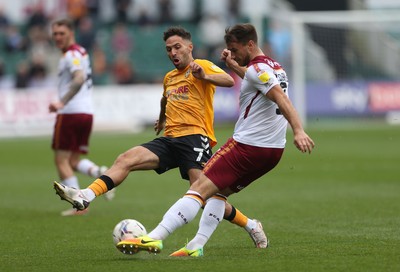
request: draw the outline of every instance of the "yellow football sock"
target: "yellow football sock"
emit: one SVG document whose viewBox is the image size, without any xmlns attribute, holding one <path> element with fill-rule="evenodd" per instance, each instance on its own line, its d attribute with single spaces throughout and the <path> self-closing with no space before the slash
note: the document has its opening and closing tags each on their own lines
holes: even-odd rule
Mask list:
<svg viewBox="0 0 400 272">
<path fill-rule="evenodd" d="M 92 190 L 94 192 L 96 196 L 99 196 L 107 192 L 108 191 L 106 183 L 102 180 L 100 179 L 96 179 L 93 183 L 88 186 L 88 188 Z"/>
<path fill-rule="evenodd" d="M 233 219 L 229 221 L 241 227 L 245 227 L 246 226 L 248 221 L 248 217 L 246 216 L 237 209 L 236 208 L 236 213 Z"/>
</svg>

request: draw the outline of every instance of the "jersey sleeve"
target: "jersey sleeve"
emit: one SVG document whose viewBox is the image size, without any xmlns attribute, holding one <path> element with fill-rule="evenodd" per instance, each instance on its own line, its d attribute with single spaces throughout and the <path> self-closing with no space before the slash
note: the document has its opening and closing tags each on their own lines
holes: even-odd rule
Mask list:
<svg viewBox="0 0 400 272">
<path fill-rule="evenodd" d="M 272 69 L 267 65 L 262 63 L 257 63 L 248 67 L 246 75 L 248 81 L 258 90 L 265 95 L 272 87 L 280 83 L 274 74 Z"/>
<path fill-rule="evenodd" d="M 200 65 L 203 69 L 205 73 L 206 74 L 210 75 L 211 74 L 218 74 L 225 73 L 225 71 L 218 66 L 216 65 L 212 62 L 207 60 L 197 59 L 194 62 Z"/>
<path fill-rule="evenodd" d="M 79 70 L 83 70 L 82 57 L 82 56 L 79 52 L 75 51 L 69 51 L 66 56 L 66 60 L 67 66 L 71 74 L 76 71 Z"/>
</svg>

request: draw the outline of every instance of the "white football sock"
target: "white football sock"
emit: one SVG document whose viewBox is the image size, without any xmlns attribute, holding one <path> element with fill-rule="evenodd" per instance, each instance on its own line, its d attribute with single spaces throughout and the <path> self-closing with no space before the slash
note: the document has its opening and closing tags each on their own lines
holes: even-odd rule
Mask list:
<svg viewBox="0 0 400 272">
<path fill-rule="evenodd" d="M 61 181 L 62 184 L 68 187 L 77 188 L 75 189 L 80 189 L 79 182 L 78 183 L 78 178 L 76 176 L 72 176 L 70 177 L 65 179 Z"/>
<path fill-rule="evenodd" d="M 97 165 L 93 162 L 88 159 L 85 158 L 85 159 L 80 160 L 77 166 L 77 171 L 78 171 L 83 174 L 87 175 L 91 177 L 97 178 L 99 174 L 99 166 Z"/>
<path fill-rule="evenodd" d="M 165 214 L 162 220 L 157 227 L 148 234 L 150 238 L 159 240 L 163 240 L 170 234 L 178 228 L 188 223 L 194 219 L 200 209 L 202 205 L 198 200 L 188 196 L 184 196 L 175 203 Z M 189 193 L 193 194 L 193 190 Z"/>
<path fill-rule="evenodd" d="M 219 224 L 223 219 L 225 208 L 225 201 L 218 198 L 210 198 L 207 202 L 204 208 L 199 224 L 199 228 L 197 233 L 195 237 L 187 244 L 186 249 L 192 250 L 204 247 L 207 242 Z"/>
<path fill-rule="evenodd" d="M 82 189 L 81 191 L 84 196 L 86 197 L 89 202 L 93 201 L 96 197 L 95 192 L 89 188 L 85 188 L 87 189 Z"/>
</svg>

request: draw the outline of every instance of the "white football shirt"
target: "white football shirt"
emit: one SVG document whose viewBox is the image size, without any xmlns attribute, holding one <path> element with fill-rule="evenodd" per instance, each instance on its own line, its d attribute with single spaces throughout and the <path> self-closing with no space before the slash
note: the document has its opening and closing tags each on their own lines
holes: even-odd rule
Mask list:
<svg viewBox="0 0 400 272">
<path fill-rule="evenodd" d="M 78 92 L 58 113 L 66 114 L 71 113 L 82 113 L 93 114 L 92 89 L 91 69 L 89 56 L 84 48 L 76 44 L 74 44 L 66 51 L 60 60 L 58 69 L 59 69 L 58 75 L 59 79 L 58 89 L 58 93 L 60 100 L 69 90 L 70 83 L 72 79 L 72 73 L 77 70 L 82 70 L 86 80 Z"/>
<path fill-rule="evenodd" d="M 279 64 L 270 58 L 265 56 L 258 56 L 249 64 L 245 75 L 241 85 L 239 101 L 240 110 L 240 114 L 234 130 L 233 138 L 238 142 L 249 145 L 261 147 L 278 148 L 284 148 L 286 143 L 286 137 L 287 121 L 283 115 L 279 111 L 277 104 L 270 100 L 266 96 L 267 92 L 274 86 L 279 84 L 287 95 L 288 84 L 288 80 L 285 72 Z"/>
</svg>

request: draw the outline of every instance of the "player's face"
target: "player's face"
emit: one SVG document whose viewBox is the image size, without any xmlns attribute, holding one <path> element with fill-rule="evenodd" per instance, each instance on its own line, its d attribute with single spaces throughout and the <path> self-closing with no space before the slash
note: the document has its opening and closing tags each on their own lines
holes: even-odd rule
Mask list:
<svg viewBox="0 0 400 272">
<path fill-rule="evenodd" d="M 236 42 L 232 42 L 227 44 L 227 49 L 231 51 L 231 57 L 241 66 L 245 66 L 249 63 L 251 59 L 250 57 L 250 53 L 248 44 L 243 45 L 243 44 Z"/>
<path fill-rule="evenodd" d="M 178 70 L 182 70 L 186 68 L 190 63 L 193 59 L 192 54 L 193 46 L 191 42 L 180 37 L 176 35 L 168 38 L 165 43 L 166 47 L 166 50 L 169 58 Z"/>
<path fill-rule="evenodd" d="M 65 51 L 73 42 L 73 31 L 71 30 L 67 27 L 63 25 L 53 25 L 52 28 L 52 37 L 56 47 L 63 51 Z"/>
</svg>

